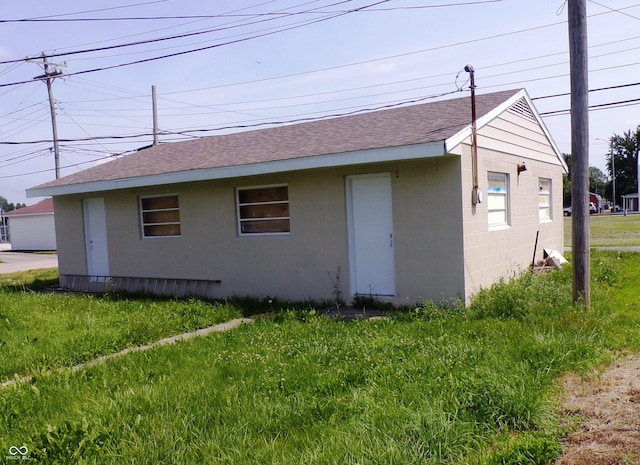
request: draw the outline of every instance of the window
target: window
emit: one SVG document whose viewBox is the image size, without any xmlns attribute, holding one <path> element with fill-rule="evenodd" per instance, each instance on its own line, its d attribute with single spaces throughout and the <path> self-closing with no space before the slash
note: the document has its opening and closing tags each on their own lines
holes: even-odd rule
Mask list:
<svg viewBox="0 0 640 465">
<path fill-rule="evenodd" d="M 143 238 L 156 237 L 165 237 L 180 236 L 181 232 L 180 223 L 179 201 L 177 195 L 146 197 L 140 199 L 140 205 L 142 232 Z"/>
<path fill-rule="evenodd" d="M 538 204 L 539 212 L 539 220 L 551 220 L 551 179 L 539 178 Z"/>
<path fill-rule="evenodd" d="M 488 223 L 490 227 L 508 225 L 508 188 L 508 175 L 501 173 L 493 173 L 489 172 L 488 177 L 487 207 L 488 209 Z"/>
<path fill-rule="evenodd" d="M 289 204 L 288 195 L 288 186 L 284 185 L 252 188 L 237 189 L 237 200 L 239 229 L 240 235 L 259 234 L 281 234 L 290 232 Z"/>
</svg>

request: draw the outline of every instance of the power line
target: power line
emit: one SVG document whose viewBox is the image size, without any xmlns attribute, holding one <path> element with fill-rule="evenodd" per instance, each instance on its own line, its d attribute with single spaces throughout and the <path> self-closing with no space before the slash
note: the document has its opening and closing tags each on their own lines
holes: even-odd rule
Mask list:
<svg viewBox="0 0 640 465">
<path fill-rule="evenodd" d="M 183 20 L 231 18 L 243 17 L 254 18 L 252 17 L 274 16 L 288 16 L 284 13 L 272 12 L 265 13 L 255 13 L 247 14 L 227 13 L 212 15 L 180 15 L 158 16 L 113 17 L 79 18 L 62 18 L 64 19 L 50 17 L 15 19 L 6 19 L 0 20 L 0 23 L 17 23 L 40 22 L 98 22 L 131 21 Z M 431 5 L 410 6 L 381 8 L 372 8 L 365 11 L 371 12 L 429 9 L 476 5 L 480 4 L 499 3 L 505 0 L 480 0 L 478 1 L 462 2 Z M 350 10 L 332 10 L 328 11 L 320 11 L 298 12 L 291 14 L 305 14 L 314 13 L 318 14 L 335 13 L 344 13 Z M 81 13 L 72 13 L 68 15 L 80 14 Z"/>
<path fill-rule="evenodd" d="M 215 128 L 197 129 L 188 129 L 177 131 L 162 131 L 162 135 L 185 135 L 191 133 L 220 131 L 224 130 L 239 129 L 243 129 L 268 125 L 288 124 L 343 116 L 388 108 L 415 103 L 452 94 L 458 91 L 453 91 L 426 97 L 412 99 L 378 106 L 374 108 L 359 108 L 355 110 L 343 113 L 311 117 L 243 124 L 238 124 Z M 141 133 L 137 134 L 87 137 L 85 138 L 59 139 L 59 142 L 81 142 L 105 140 L 129 140 L 144 137 L 149 137 L 153 135 L 152 133 Z M 0 141 L 0 145 L 24 145 L 42 143 L 51 143 L 52 141 L 48 139 L 43 140 L 25 141 Z M 597 92 L 609 90 L 625 88 L 640 85 L 640 82 L 630 83 L 604 87 L 589 90 L 589 92 Z M 598 109 L 626 104 L 634 103 L 640 101 L 640 99 L 627 100 L 598 105 L 593 105 L 588 108 L 592 109 Z M 565 114 L 570 110 L 559 110 L 540 113 L 541 116 L 553 116 Z M 536 100 L 564 96 L 569 95 L 566 93 L 536 97 L 532 97 L 532 100 Z"/>
<path fill-rule="evenodd" d="M 9 175 L 4 175 L 0 176 L 0 179 L 4 179 L 11 178 L 26 176 L 36 174 L 47 173 L 55 170 L 55 168 L 49 168 L 51 169 L 46 169 Z M 105 157 L 102 157 L 91 160 L 73 164 L 62 166 L 63 169 L 67 168 L 76 167 L 86 164 L 90 163 L 94 163 L 98 161 L 104 160 Z"/>
<path fill-rule="evenodd" d="M 91 42 L 81 46 L 85 47 L 94 44 L 114 42 L 116 40 L 125 39 L 138 36 L 144 36 L 152 33 L 181 27 L 193 23 L 198 22 L 203 20 L 192 20 L 188 22 L 146 31 L 108 39 Z M 277 2 L 279 0 L 267 0 L 259 3 L 232 10 L 228 13 L 233 13 L 248 10 L 268 4 Z M 288 7 L 292 8 L 305 5 L 309 3 L 314 3 L 321 0 L 313 0 L 310 2 L 308 1 L 305 3 Z M 80 47 L 79 45 L 59 49 L 55 49 L 58 51 L 77 48 Z M 231 24 L 241 22 L 241 20 L 237 20 L 227 24 Z"/>
<path fill-rule="evenodd" d="M 593 0 L 589 0 L 589 2 L 610 10 L 610 12 L 616 12 L 628 17 L 638 20 L 640 20 L 640 18 L 636 16 L 630 14 L 623 11 L 621 11 L 627 8 L 616 9 L 606 5 L 604 5 L 600 3 Z"/>
<path fill-rule="evenodd" d="M 125 5 L 114 7 L 105 8 L 88 10 L 77 12 L 70 13 L 66 13 L 55 15 L 44 16 L 19 20 L 16 21 L 31 21 L 44 20 L 48 18 L 54 18 L 64 16 L 70 16 L 79 14 L 90 13 L 115 10 L 135 7 L 142 6 L 159 3 L 164 3 L 168 0 L 154 0 L 151 1 L 129 5 Z M 8 20 L 7 22 L 12 22 L 12 20 Z M 6 21 L 0 21 L 1 23 Z"/>
<path fill-rule="evenodd" d="M 589 110 L 600 110 L 608 108 L 614 108 L 626 106 L 630 106 L 640 104 L 640 98 L 632 99 L 626 100 L 595 105 L 589 105 Z M 565 109 L 563 110 L 559 110 L 540 113 L 540 116 L 558 116 L 569 115 L 572 111 L 569 109 Z"/>
<path fill-rule="evenodd" d="M 333 70 L 341 68 L 369 63 L 381 60 L 386 60 L 458 46 L 480 41 L 488 40 L 540 29 L 564 24 L 564 22 L 558 22 L 545 25 L 528 28 L 466 41 L 399 54 L 391 56 L 342 65 L 316 70 L 268 78 L 208 87 L 209 89 L 246 84 L 302 75 L 327 70 Z M 85 70 L 66 74 L 66 76 L 71 76 L 113 69 L 177 56 L 201 51 L 245 41 L 285 31 L 317 22 L 332 19 L 337 16 L 334 16 L 305 23 L 288 28 L 212 45 L 184 51 L 138 60 L 131 62 Z M 25 84 L 32 81 L 21 81 L 12 83 L 0 84 L 0 87 L 12 86 L 16 85 Z M 84 53 L 88 50 L 81 50 L 72 52 L 51 55 L 54 56 L 63 56 L 69 54 Z M 364 11 L 372 6 L 368 5 L 358 9 L 350 10 L 345 14 L 357 11 Z M 135 42 L 130 44 L 122 44 L 114 47 L 118 47 L 136 44 Z M 194 89 L 180 92 L 191 92 L 204 89 Z M 0 64 L 11 63 L 17 60 L 0 62 Z M 151 41 L 163 40 L 165 39 L 154 39 Z M 372 4 L 374 5 L 385 2 L 379 2 Z M 600 13 L 592 16 L 600 15 L 604 13 Z M 92 50 L 102 50 L 100 49 L 89 49 Z M 145 43 L 144 40 L 139 43 Z"/>
<path fill-rule="evenodd" d="M 406 100 L 368 108 L 363 108 L 343 113 L 311 117 L 246 124 L 240 124 L 214 128 L 202 129 L 196 129 L 177 131 L 168 131 L 161 133 L 164 135 L 187 135 L 189 133 L 209 132 L 236 129 L 242 129 L 270 125 L 280 125 L 312 121 L 339 117 L 391 108 L 416 103 L 441 97 L 459 92 L 457 88 L 456 90 L 434 95 Z M 58 139 L 59 142 L 79 142 L 116 139 L 129 139 L 154 136 L 152 133 L 138 133 L 140 134 L 102 136 L 68 139 Z M 33 141 L 0 141 L 0 145 L 24 145 L 40 143 L 48 143 L 52 140 L 35 140 Z"/>
<path fill-rule="evenodd" d="M 624 88 L 636 86 L 640 85 L 640 82 L 634 82 L 636 83 L 631 83 L 612 86 L 598 88 L 594 89 L 590 89 L 589 92 L 597 92 L 607 90 L 611 90 Z M 538 97 L 532 97 L 531 100 L 537 100 L 551 98 L 566 96 L 570 95 L 570 93 L 559 93 L 561 94 L 556 94 Z"/>
<path fill-rule="evenodd" d="M 272 20 L 273 18 L 257 21 L 253 23 L 247 23 L 239 25 L 221 27 L 163 37 L 127 43 L 81 50 L 67 52 L 63 52 L 48 54 L 49 58 L 65 57 L 80 54 L 90 53 L 148 44 L 171 40 L 179 39 L 217 32 L 228 29 L 250 25 Z M 361 10 L 368 8 L 368 6 L 364 6 L 353 10 L 346 10 L 340 13 L 333 13 L 329 15 L 328 19 Z M 286 17 L 309 13 L 317 9 L 300 12 L 290 13 L 277 13 L 282 17 Z M 23 60 L 16 60 L 0 61 L 0 65 L 25 61 Z M 350 2 L 350 0 L 343 0 L 329 6 Z M 391 0 L 382 0 L 371 5 L 384 3 Z M 29 57 L 25 59 L 37 59 L 37 57 Z M 313 21 L 309 24 L 312 24 L 317 21 Z M 257 16 L 264 16 L 262 14 Z"/>
<path fill-rule="evenodd" d="M 385 3 L 391 0 L 380 0 L 371 4 L 348 11 L 348 12 L 336 14 L 322 18 L 301 23 L 286 27 L 273 31 L 260 33 L 249 37 L 241 38 L 208 46 L 188 50 L 165 55 L 142 59 L 130 62 L 80 71 L 65 74 L 66 77 L 125 67 L 188 54 L 243 42 L 271 35 L 330 20 L 345 15 L 361 11 L 370 6 Z M 0 84 L 0 87 L 14 86 L 28 83 L 33 81 L 21 81 L 19 82 Z M 55 54 L 52 56 L 63 56 L 68 54 Z"/>
</svg>

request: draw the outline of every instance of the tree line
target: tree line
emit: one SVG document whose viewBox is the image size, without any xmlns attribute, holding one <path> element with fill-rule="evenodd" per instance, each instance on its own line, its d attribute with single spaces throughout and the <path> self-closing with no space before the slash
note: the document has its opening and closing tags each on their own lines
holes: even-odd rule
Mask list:
<svg viewBox="0 0 640 465">
<path fill-rule="evenodd" d="M 638 158 L 640 150 L 640 125 L 634 131 L 630 130 L 621 135 L 613 135 L 609 140 L 609 149 L 606 155 L 606 175 L 598 167 L 589 166 L 589 191 L 600 195 L 605 199 L 611 200 L 616 205 L 622 205 L 622 195 L 638 193 Z M 563 201 L 565 206 L 571 205 L 571 154 L 562 154 L 567 164 L 569 171 L 564 180 L 563 193 Z M 614 169 L 615 171 L 615 199 L 613 199 L 613 189 Z"/>
<path fill-rule="evenodd" d="M 0 196 L 0 210 L 6 212 L 25 207 L 27 205 L 25 204 L 17 203 L 15 204 L 11 202 L 11 203 L 5 198 L 2 196 Z"/>
</svg>

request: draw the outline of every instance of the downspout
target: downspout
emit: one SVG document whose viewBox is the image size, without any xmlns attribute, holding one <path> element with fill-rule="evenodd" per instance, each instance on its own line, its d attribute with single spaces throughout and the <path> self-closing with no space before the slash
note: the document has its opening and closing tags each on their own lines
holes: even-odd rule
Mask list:
<svg viewBox="0 0 640 465">
<path fill-rule="evenodd" d="M 472 121 L 471 124 L 471 140 L 472 162 L 473 185 L 472 194 L 472 205 L 474 206 L 482 202 L 482 194 L 479 189 L 478 180 L 478 166 L 477 143 L 476 111 L 474 69 L 472 65 L 467 64 L 464 69 L 470 76 L 471 104 Z"/>
</svg>

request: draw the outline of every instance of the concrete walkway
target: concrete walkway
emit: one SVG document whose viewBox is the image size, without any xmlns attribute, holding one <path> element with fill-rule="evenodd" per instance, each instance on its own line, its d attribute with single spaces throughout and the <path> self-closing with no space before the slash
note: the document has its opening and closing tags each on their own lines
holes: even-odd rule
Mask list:
<svg viewBox="0 0 640 465">
<path fill-rule="evenodd" d="M 15 252 L 10 250 L 10 245 L 6 244 L 0 244 L 0 274 L 13 273 L 37 269 L 54 268 L 58 268 L 58 258 L 56 253 L 51 253 Z"/>
<path fill-rule="evenodd" d="M 117 358 L 130 353 L 145 351 L 158 347 L 168 345 L 198 337 L 202 337 L 215 332 L 222 332 L 230 330 L 244 323 L 251 323 L 255 320 L 248 318 L 240 318 L 191 332 L 180 334 L 162 339 L 147 345 L 131 347 L 118 352 L 99 357 L 95 359 L 70 367 L 59 367 L 56 371 L 61 372 L 68 369 L 74 372 L 98 365 L 110 359 Z M 31 381 L 34 377 L 31 375 L 15 377 L 7 381 L 0 383 L 0 389 L 2 389 L 22 383 Z"/>
</svg>

